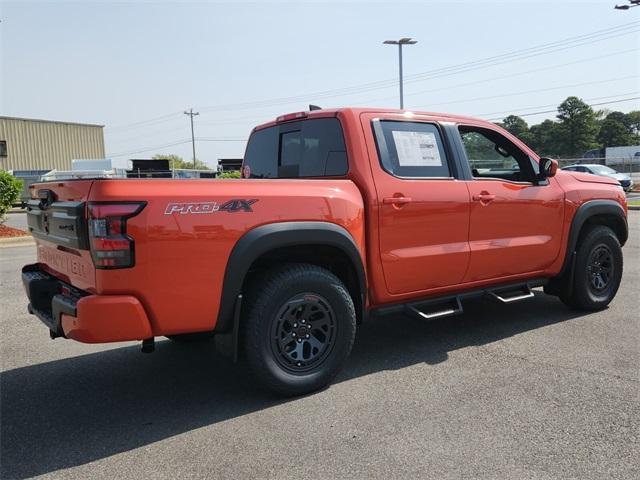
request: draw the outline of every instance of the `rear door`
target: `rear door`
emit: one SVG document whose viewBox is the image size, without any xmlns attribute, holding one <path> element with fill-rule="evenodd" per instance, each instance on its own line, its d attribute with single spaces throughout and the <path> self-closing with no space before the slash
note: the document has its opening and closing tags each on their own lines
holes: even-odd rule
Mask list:
<svg viewBox="0 0 640 480">
<path fill-rule="evenodd" d="M 468 185 L 471 198 L 469 242 L 471 251 L 469 267 L 464 282 L 470 282 L 491 279 L 496 279 L 543 270 L 553 262 L 560 252 L 564 212 L 564 192 L 554 178 L 537 182 L 537 162 L 522 149 L 498 130 L 484 126 L 458 125 L 462 146 L 470 168 Z"/>
<path fill-rule="evenodd" d="M 27 219 L 28 229 L 37 242 L 37 260 L 47 272 L 68 283 L 83 290 L 91 291 L 95 290 L 95 272 L 88 244 L 88 231 L 86 221 L 86 202 L 93 180 L 68 180 L 55 182 L 34 184 L 30 186 L 32 199 L 27 202 Z"/>
<path fill-rule="evenodd" d="M 455 285 L 463 279 L 469 260 L 468 231 L 469 221 L 469 195 L 465 182 L 459 180 L 453 156 L 445 145 L 443 129 L 437 123 L 396 115 L 381 119 L 372 114 L 363 114 L 361 119 L 367 141 L 376 143 L 369 150 L 377 151 L 378 157 L 371 157 L 370 161 L 374 176 L 378 206 L 379 250 L 387 291 L 392 294 L 402 294 Z"/>
</svg>

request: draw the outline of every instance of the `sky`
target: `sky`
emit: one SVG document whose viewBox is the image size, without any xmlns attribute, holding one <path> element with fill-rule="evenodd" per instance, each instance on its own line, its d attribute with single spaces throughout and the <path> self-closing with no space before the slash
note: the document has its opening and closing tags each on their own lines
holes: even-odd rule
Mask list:
<svg viewBox="0 0 640 480">
<path fill-rule="evenodd" d="M 640 7 L 621 12 L 612 7 L 627 0 L 573 1 L 420 1 L 289 2 L 143 1 L 118 2 L 0 1 L 0 115 L 105 124 L 105 154 L 123 166 L 128 158 L 149 158 L 158 152 L 192 158 L 189 117 L 182 112 L 190 107 L 200 114 L 194 118 L 197 157 L 213 167 L 219 158 L 241 158 L 252 127 L 284 113 L 306 110 L 311 103 L 324 107 L 357 106 L 398 107 L 398 47 L 381 44 L 384 40 L 411 36 L 419 43 L 404 48 L 405 109 L 466 114 L 496 121 L 509 114 L 521 114 L 530 125 L 555 116 L 554 108 L 569 95 L 577 95 L 598 109 L 627 111 L 640 109 Z"/>
</svg>

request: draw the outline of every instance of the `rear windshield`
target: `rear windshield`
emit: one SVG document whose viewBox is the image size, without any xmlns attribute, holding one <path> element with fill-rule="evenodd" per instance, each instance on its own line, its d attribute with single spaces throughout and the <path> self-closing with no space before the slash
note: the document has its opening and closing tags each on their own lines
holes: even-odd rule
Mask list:
<svg viewBox="0 0 640 480">
<path fill-rule="evenodd" d="M 252 178 L 286 178 L 340 176 L 346 175 L 348 166 L 345 143 L 340 122 L 335 118 L 323 118 L 294 122 L 278 125 L 254 132 L 250 138 L 247 147 L 243 164 L 244 174 Z"/>
</svg>

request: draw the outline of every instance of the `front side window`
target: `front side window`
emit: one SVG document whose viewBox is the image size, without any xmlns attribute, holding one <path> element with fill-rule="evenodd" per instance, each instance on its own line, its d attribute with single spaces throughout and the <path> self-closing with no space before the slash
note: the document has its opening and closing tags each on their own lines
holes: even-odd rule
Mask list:
<svg viewBox="0 0 640 480">
<path fill-rule="evenodd" d="M 474 178 L 496 178 L 519 182 L 528 182 L 533 181 L 535 176 L 532 161 L 530 157 L 504 136 L 494 130 L 470 126 L 459 126 L 460 135 L 471 171 Z"/>
<path fill-rule="evenodd" d="M 243 165 L 251 178 L 285 178 L 342 176 L 349 172 L 345 142 L 340 123 L 336 118 L 322 118 L 286 123 L 270 127 L 254 132 L 249 140 Z"/>
<path fill-rule="evenodd" d="M 453 176 L 448 161 L 439 130 L 434 124 L 404 121 L 374 121 L 373 126 L 381 163 L 384 169 L 389 173 L 395 176 L 407 178 L 448 178 Z"/>
</svg>

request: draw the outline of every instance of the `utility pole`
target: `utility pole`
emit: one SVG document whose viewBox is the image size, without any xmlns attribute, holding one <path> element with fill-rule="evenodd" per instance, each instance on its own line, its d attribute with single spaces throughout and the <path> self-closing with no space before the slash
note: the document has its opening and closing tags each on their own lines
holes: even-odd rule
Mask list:
<svg viewBox="0 0 640 480">
<path fill-rule="evenodd" d="M 193 165 L 194 171 L 196 168 L 196 160 L 195 145 L 194 128 L 194 124 L 193 117 L 200 114 L 198 113 L 200 112 L 194 112 L 192 107 L 189 111 L 184 111 L 184 114 L 190 116 L 191 131 L 192 141 L 193 161 Z"/>
<path fill-rule="evenodd" d="M 399 82 L 400 104 L 400 109 L 404 109 L 403 94 L 403 70 L 402 47 L 404 45 L 412 45 L 417 43 L 417 41 L 410 38 L 402 38 L 399 40 L 387 40 L 383 42 L 383 44 L 394 45 L 398 45 L 399 51 Z"/>
</svg>

